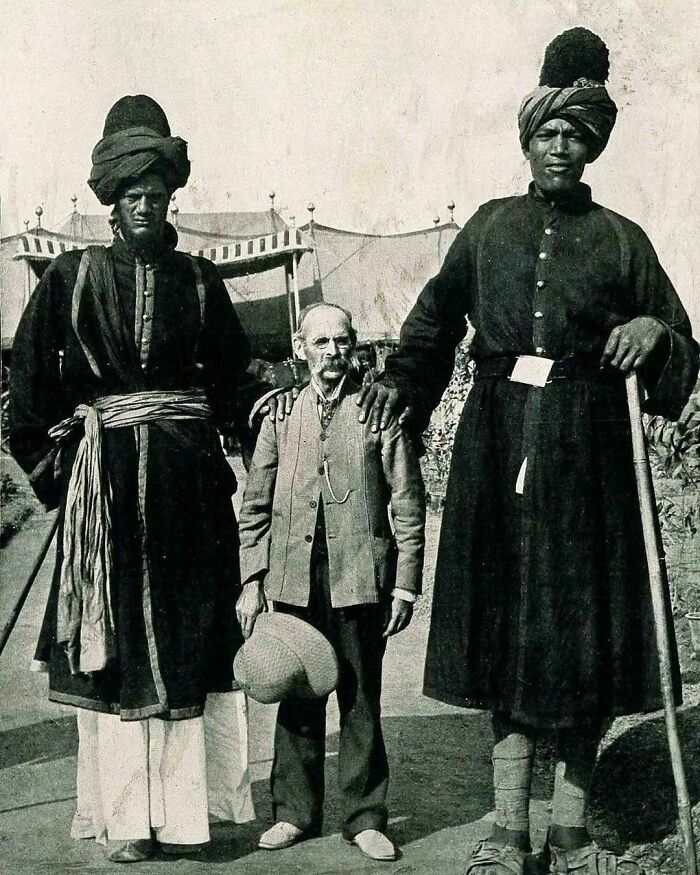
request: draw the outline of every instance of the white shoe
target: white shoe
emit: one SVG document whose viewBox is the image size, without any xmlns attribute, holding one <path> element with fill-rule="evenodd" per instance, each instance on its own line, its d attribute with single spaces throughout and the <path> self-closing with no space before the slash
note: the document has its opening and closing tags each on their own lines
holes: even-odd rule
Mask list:
<svg viewBox="0 0 700 875">
<path fill-rule="evenodd" d="M 275 824 L 262 835 L 259 840 L 258 845 L 259 849 L 272 850 L 278 850 L 290 847 L 303 839 L 305 834 L 300 828 L 288 822 L 282 821 Z"/>
<path fill-rule="evenodd" d="M 384 834 L 378 830 L 374 829 L 366 829 L 355 835 L 352 841 L 364 855 L 371 859 L 379 861 L 393 861 L 397 859 L 398 855 L 398 850 L 391 840 Z"/>
</svg>

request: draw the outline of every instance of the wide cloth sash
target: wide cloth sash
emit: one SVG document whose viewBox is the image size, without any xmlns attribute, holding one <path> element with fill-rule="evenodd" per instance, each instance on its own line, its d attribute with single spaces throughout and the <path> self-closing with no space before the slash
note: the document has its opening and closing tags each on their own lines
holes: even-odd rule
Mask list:
<svg viewBox="0 0 700 875">
<path fill-rule="evenodd" d="M 105 396 L 88 405 L 79 405 L 73 415 L 50 429 L 49 435 L 59 443 L 83 423 L 85 432 L 78 447 L 70 478 L 66 500 L 63 533 L 63 557 L 60 574 L 57 613 L 57 642 L 65 647 L 72 673 L 100 671 L 116 653 L 115 630 L 111 596 L 113 579 L 113 547 L 111 533 L 111 515 L 112 491 L 108 473 L 102 458 L 103 429 L 132 427 L 167 420 L 211 420 L 211 410 L 201 389 L 181 391 L 146 391 Z"/>
</svg>

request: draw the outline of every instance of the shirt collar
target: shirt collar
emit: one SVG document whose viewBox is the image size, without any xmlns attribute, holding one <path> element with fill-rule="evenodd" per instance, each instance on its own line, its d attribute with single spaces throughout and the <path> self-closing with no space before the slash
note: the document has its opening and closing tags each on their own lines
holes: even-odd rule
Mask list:
<svg viewBox="0 0 700 875">
<path fill-rule="evenodd" d="M 537 203 L 560 209 L 566 212 L 577 213 L 586 212 L 591 209 L 593 203 L 591 190 L 589 186 L 581 182 L 578 183 L 576 187 L 562 197 L 552 200 L 541 194 L 537 191 L 534 181 L 530 183 L 528 190 L 528 196 Z"/>
<path fill-rule="evenodd" d="M 328 398 L 312 376 L 311 378 L 310 386 L 319 401 L 327 403 L 338 400 L 343 390 L 347 378 L 347 374 L 344 374 L 340 381 Z"/>
</svg>

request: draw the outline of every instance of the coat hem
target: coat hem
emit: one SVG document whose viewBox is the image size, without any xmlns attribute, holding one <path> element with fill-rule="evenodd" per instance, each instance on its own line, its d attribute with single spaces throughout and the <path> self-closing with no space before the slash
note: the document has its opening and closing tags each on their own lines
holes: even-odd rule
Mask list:
<svg viewBox="0 0 700 875">
<path fill-rule="evenodd" d="M 442 703 L 466 709 L 503 713 L 515 721 L 534 728 L 546 730 L 565 729 L 588 724 L 596 724 L 624 716 L 653 713 L 663 710 L 663 703 L 661 699 L 651 701 L 637 707 L 618 706 L 604 712 L 572 714 L 556 718 L 536 715 L 502 704 L 494 703 L 484 699 L 470 698 L 451 691 L 425 684 L 422 695 Z M 682 705 L 682 693 L 676 693 L 676 707 Z"/>
<path fill-rule="evenodd" d="M 167 720 L 179 720 L 190 719 L 202 716 L 204 708 L 198 705 L 190 706 L 184 708 L 168 709 L 164 710 L 162 705 L 158 704 L 131 709 L 122 708 L 117 704 L 51 690 L 49 694 L 49 700 L 57 703 L 70 705 L 81 708 L 120 716 L 123 721 L 135 721 L 147 719 L 153 717 L 160 717 Z"/>
</svg>

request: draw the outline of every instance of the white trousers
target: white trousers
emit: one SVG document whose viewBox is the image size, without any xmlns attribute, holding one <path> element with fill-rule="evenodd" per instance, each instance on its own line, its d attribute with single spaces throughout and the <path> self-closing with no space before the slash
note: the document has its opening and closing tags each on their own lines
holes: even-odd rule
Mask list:
<svg viewBox="0 0 700 875">
<path fill-rule="evenodd" d="M 198 844 L 209 841 L 209 816 L 243 823 L 254 818 L 248 767 L 247 702 L 243 693 L 209 694 L 204 717 L 178 721 L 165 721 L 154 718 L 138 721 L 123 721 L 117 716 L 77 708 L 79 740 L 77 779 L 77 808 L 71 832 L 74 838 L 96 837 L 97 841 L 148 839 L 152 829 L 161 843 Z"/>
</svg>

